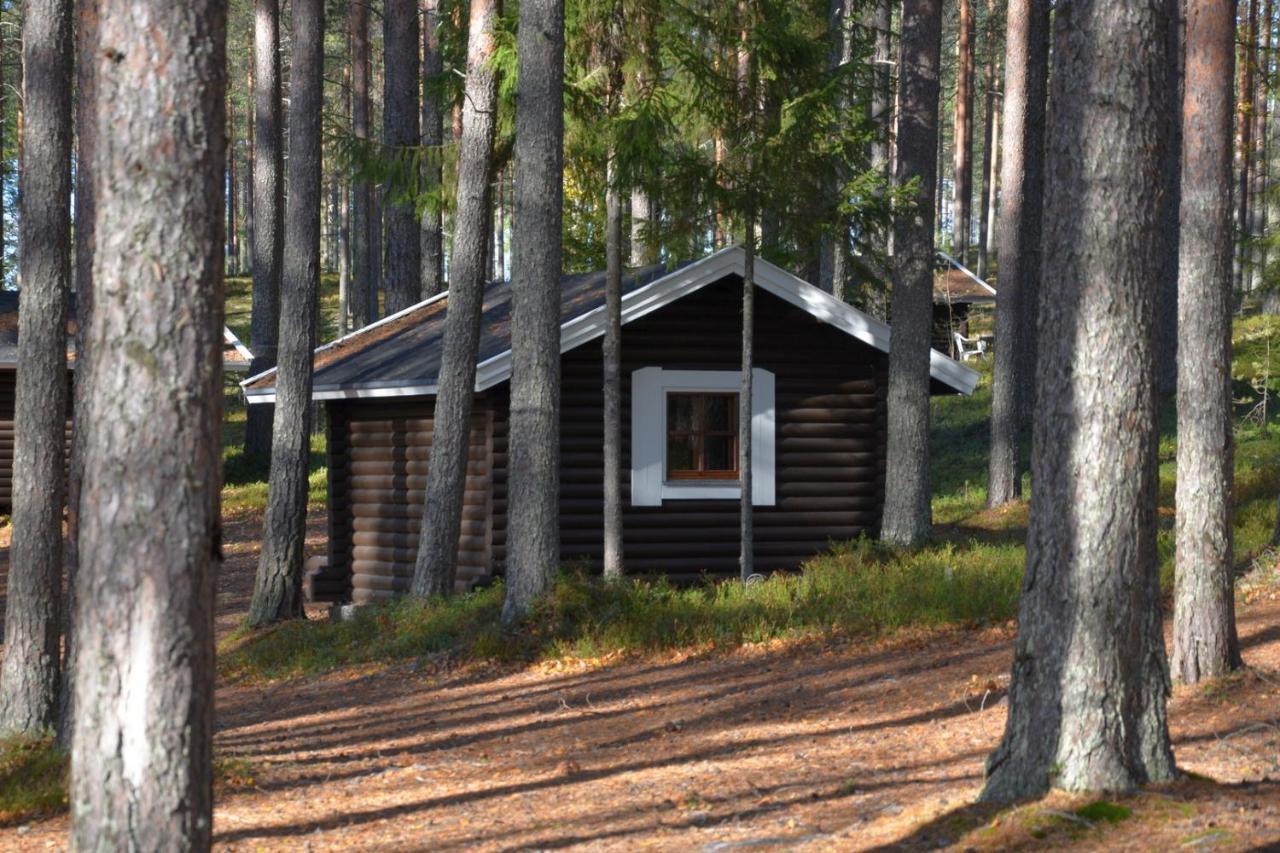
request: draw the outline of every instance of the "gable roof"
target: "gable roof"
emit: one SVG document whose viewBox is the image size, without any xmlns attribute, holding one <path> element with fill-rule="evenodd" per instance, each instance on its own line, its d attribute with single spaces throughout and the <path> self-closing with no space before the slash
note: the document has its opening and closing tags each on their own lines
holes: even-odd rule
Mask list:
<svg viewBox="0 0 1280 853">
<path fill-rule="evenodd" d="M 18 341 L 20 290 L 0 291 L 0 369 L 16 369 L 18 354 Z M 223 364 L 225 372 L 247 373 L 250 368 L 253 354 L 228 327 L 224 326 L 223 345 Z M 75 338 L 78 326 L 78 302 L 74 291 L 68 294 L 66 329 L 68 366 L 74 367 L 76 358 Z"/>
<path fill-rule="evenodd" d="M 313 400 L 433 395 L 437 392 L 447 301 L 447 291 L 316 350 L 314 366 Z M 660 264 L 635 270 L 623 279 L 622 320 L 624 326 L 730 275 L 743 275 L 746 252 L 736 245 L 669 271 Z M 813 317 L 882 352 L 889 352 L 890 327 L 758 257 L 755 264 L 755 285 L 808 313 Z M 562 280 L 561 323 L 561 353 L 603 336 L 605 328 L 604 272 L 564 276 Z M 477 393 L 506 381 L 511 375 L 510 324 L 510 284 L 493 282 L 485 291 L 476 384 Z M 979 374 L 936 351 L 931 351 L 931 377 L 957 393 L 971 393 Z M 275 401 L 273 369 L 241 382 L 249 403 Z"/>
<path fill-rule="evenodd" d="M 952 256 L 942 251 L 936 251 L 936 257 L 950 267 L 935 272 L 933 300 L 936 304 L 988 304 L 996 302 L 997 290 Z"/>
</svg>

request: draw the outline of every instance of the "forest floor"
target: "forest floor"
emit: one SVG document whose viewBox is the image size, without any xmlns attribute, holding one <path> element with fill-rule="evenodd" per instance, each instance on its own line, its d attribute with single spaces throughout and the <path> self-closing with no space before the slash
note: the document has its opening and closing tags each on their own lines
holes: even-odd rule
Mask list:
<svg viewBox="0 0 1280 853">
<path fill-rule="evenodd" d="M 1002 733 L 1013 626 L 904 632 L 880 641 L 824 640 L 782 641 L 726 651 L 650 653 L 609 660 L 552 660 L 534 664 L 450 666 L 444 659 L 345 668 L 323 676 L 218 686 L 215 749 L 221 769 L 215 815 L 216 845 L 227 850 L 470 849 L 801 849 L 1001 849 L 1058 846 L 1076 849 L 1253 849 L 1280 844 L 1280 591 L 1274 584 L 1244 589 L 1238 618 L 1249 671 L 1208 688 L 1175 690 L 1169 716 L 1179 764 L 1188 780 L 1111 801 L 1061 796 L 999 812 L 972 804 L 981 786 L 983 761 Z M 227 561 L 219 582 L 218 633 L 223 638 L 239 624 L 247 608 L 256 558 L 257 515 L 239 512 L 226 527 Z M 0 829 L 0 849 L 59 849 L 66 844 L 66 816 Z M 316 514 L 311 529 L 313 547 L 323 542 L 322 517 Z"/>
</svg>

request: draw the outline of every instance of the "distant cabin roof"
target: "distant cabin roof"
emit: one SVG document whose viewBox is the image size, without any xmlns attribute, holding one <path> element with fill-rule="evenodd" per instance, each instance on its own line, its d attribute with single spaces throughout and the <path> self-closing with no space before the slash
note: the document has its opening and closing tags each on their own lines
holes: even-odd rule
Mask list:
<svg viewBox="0 0 1280 853">
<path fill-rule="evenodd" d="M 947 253 L 939 251 L 937 255 L 941 268 L 935 272 L 933 301 L 937 304 L 993 304 L 997 296 L 997 290 Z"/>
<path fill-rule="evenodd" d="M 0 369 L 11 369 L 17 366 L 20 290 L 0 291 Z M 243 373 L 248 372 L 253 357 L 252 353 L 229 328 L 224 327 L 223 357 L 224 371 Z M 73 366 L 76 357 L 75 338 L 78 326 L 78 301 L 73 291 L 69 294 L 67 318 L 67 359 Z"/>
<path fill-rule="evenodd" d="M 315 350 L 313 396 L 314 400 L 435 395 L 441 363 L 448 298 L 447 291 Z M 743 274 L 745 254 L 740 247 L 730 247 L 700 260 L 672 268 L 656 265 L 630 271 L 623 280 L 622 319 L 625 325 L 727 276 Z M 890 327 L 762 259 L 756 258 L 755 285 L 870 346 L 888 352 Z M 475 390 L 482 391 L 506 381 L 511 375 L 510 283 L 496 281 L 485 288 Z M 604 335 L 605 273 L 595 272 L 563 276 L 561 283 L 561 352 L 567 351 Z M 936 351 L 931 352 L 932 379 L 954 392 L 970 393 L 976 385 L 977 373 Z M 242 382 L 248 402 L 273 402 L 275 373 L 274 369 Z"/>
</svg>

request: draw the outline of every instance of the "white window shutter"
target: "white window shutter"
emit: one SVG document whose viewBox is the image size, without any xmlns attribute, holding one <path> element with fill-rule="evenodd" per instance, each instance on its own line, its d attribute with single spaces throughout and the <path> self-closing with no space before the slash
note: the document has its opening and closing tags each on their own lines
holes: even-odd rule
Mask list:
<svg viewBox="0 0 1280 853">
<path fill-rule="evenodd" d="M 661 381 L 662 369 L 657 367 L 646 367 L 633 372 L 631 378 L 631 502 L 632 506 L 660 506 L 662 502 L 664 444 L 666 436 L 664 417 L 664 394 Z"/>
<path fill-rule="evenodd" d="M 766 369 L 754 368 L 752 383 L 752 506 L 773 506 L 776 502 L 775 448 L 776 423 L 775 410 L 775 375 Z"/>
</svg>

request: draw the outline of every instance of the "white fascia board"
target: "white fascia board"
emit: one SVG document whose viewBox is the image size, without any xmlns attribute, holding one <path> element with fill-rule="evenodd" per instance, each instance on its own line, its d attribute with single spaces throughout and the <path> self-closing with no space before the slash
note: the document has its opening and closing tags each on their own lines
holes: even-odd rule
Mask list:
<svg viewBox="0 0 1280 853">
<path fill-rule="evenodd" d="M 438 385 L 413 385 L 393 386 L 370 388 L 325 388 L 313 391 L 312 402 L 354 399 L 406 397 L 411 396 L 432 396 L 438 393 Z M 259 391 L 246 391 L 245 396 L 247 404 L 274 404 L 276 400 L 275 388 Z"/>
<path fill-rule="evenodd" d="M 228 327 L 224 326 L 224 344 L 230 344 L 240 355 L 247 362 L 252 361 L 254 355 Z"/>
<path fill-rule="evenodd" d="M 313 357 L 338 346 L 371 330 L 396 320 L 412 312 L 448 297 L 448 289 L 422 301 L 372 323 L 315 349 L 313 353 Z M 273 367 L 266 371 L 248 378 L 239 383 L 242 388 L 258 380 L 271 375 L 275 373 L 277 368 Z M 313 399 L 322 399 L 313 395 Z M 246 388 L 246 396 L 250 393 Z M 387 395 L 372 395 L 376 396 L 389 396 Z"/>
<path fill-rule="evenodd" d="M 966 266 L 958 260 L 949 254 L 941 250 L 937 250 L 936 255 L 942 258 L 955 267 L 976 283 L 985 289 L 993 296 L 998 295 L 996 289 L 994 288 Z"/>
</svg>

